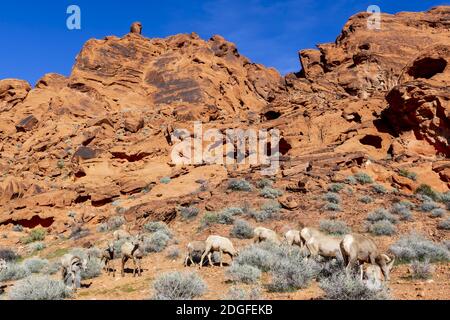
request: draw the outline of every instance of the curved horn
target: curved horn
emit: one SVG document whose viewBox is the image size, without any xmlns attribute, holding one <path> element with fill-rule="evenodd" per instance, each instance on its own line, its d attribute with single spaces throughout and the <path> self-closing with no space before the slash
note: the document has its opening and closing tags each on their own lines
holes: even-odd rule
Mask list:
<svg viewBox="0 0 450 320">
<path fill-rule="evenodd" d="M 392 260 L 393 259 L 386 254 L 381 254 L 381 256 L 385 258 L 387 263 L 391 262 Z"/>
</svg>

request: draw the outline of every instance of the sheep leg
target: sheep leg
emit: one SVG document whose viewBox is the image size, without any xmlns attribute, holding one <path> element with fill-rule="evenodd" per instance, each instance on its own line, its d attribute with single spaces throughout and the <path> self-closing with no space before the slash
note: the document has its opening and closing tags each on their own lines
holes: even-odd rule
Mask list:
<svg viewBox="0 0 450 320">
<path fill-rule="evenodd" d="M 137 265 L 136 259 L 133 255 L 133 268 L 134 266 L 133 271 L 133 277 L 137 276 L 136 275 L 136 271 Z"/>
<path fill-rule="evenodd" d="M 189 253 L 188 253 L 185 258 L 184 263 L 184 267 L 187 267 L 189 259 L 189 255 L 190 257 Z"/>
<path fill-rule="evenodd" d="M 201 269 L 203 267 L 203 263 L 204 259 L 209 253 L 210 248 L 207 248 L 203 254 L 202 255 L 200 262 L 199 268 Z"/>
<path fill-rule="evenodd" d="M 123 278 L 124 276 L 124 268 L 125 264 L 128 259 L 128 258 L 124 256 L 122 259 L 121 268 L 121 274 Z"/>
<path fill-rule="evenodd" d="M 223 251 L 221 248 L 219 252 L 220 254 L 220 267 L 223 267 Z"/>
</svg>

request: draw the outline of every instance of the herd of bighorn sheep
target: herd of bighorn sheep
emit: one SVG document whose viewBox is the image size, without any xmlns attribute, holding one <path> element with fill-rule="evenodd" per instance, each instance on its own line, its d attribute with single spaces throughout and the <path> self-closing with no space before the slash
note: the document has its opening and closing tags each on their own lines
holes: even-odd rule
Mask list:
<svg viewBox="0 0 450 320">
<path fill-rule="evenodd" d="M 359 265 L 360 279 L 372 287 L 380 286 L 383 280 L 389 281 L 390 275 L 395 259 L 381 252 L 374 241 L 370 238 L 360 234 L 348 234 L 344 236 L 334 236 L 328 235 L 314 228 L 307 227 L 300 230 L 288 230 L 282 238 L 275 231 L 262 227 L 258 227 L 253 230 L 254 238 L 254 243 L 269 241 L 277 245 L 286 244 L 290 246 L 299 246 L 305 254 L 306 259 L 318 257 L 339 259 L 343 261 L 348 275 L 353 269 Z M 211 235 L 204 241 L 192 241 L 187 246 L 187 253 L 183 263 L 185 267 L 198 264 L 199 268 L 202 268 L 207 258 L 210 266 L 213 266 L 212 255 L 216 251 L 219 255 L 219 266 L 223 267 L 223 254 L 227 254 L 233 260 L 239 253 L 228 238 L 216 235 Z M 133 276 L 141 276 L 142 269 L 141 262 L 144 255 L 143 242 L 145 237 L 140 233 L 132 237 L 129 231 L 121 230 L 114 231 L 113 236 L 114 241 L 125 240 L 121 246 L 121 275 L 124 276 L 125 265 L 128 260 L 132 260 L 134 265 Z M 67 254 L 61 258 L 62 281 L 74 291 L 81 287 L 81 274 L 86 268 L 90 258 L 84 259 L 76 255 Z M 116 258 L 114 242 L 107 242 L 107 247 L 102 250 L 99 257 L 104 265 L 104 269 L 109 276 L 112 272 L 115 278 L 115 271 L 110 262 Z M 6 262 L 0 259 L 0 270 L 7 267 Z"/>
</svg>

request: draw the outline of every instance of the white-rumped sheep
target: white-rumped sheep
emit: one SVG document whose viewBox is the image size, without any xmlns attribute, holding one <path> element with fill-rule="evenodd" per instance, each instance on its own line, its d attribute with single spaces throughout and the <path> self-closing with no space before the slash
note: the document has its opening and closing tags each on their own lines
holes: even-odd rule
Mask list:
<svg viewBox="0 0 450 320">
<path fill-rule="evenodd" d="M 276 232 L 272 230 L 262 227 L 258 227 L 254 229 L 254 242 L 257 243 L 265 241 L 269 241 L 279 245 L 281 244 L 281 242 L 280 238 Z"/>
<path fill-rule="evenodd" d="M 81 287 L 81 272 L 87 269 L 87 259 L 82 259 L 78 256 L 70 254 L 65 254 L 61 259 L 61 273 L 62 279 L 65 285 L 70 288 L 75 292 L 79 288 Z"/>
<path fill-rule="evenodd" d="M 100 260 L 101 258 L 101 262 L 104 262 L 104 270 L 107 272 L 108 276 L 111 272 L 112 270 L 113 274 L 113 277 L 115 277 L 115 268 L 113 267 L 111 267 L 111 262 L 114 258 L 114 243 L 108 243 L 108 247 L 104 249 L 101 253 Z"/>
<path fill-rule="evenodd" d="M 323 233 L 314 228 L 308 227 L 306 227 L 302 229 L 300 233 L 300 239 L 302 243 L 301 247 L 303 247 L 306 243 L 313 235 L 317 234 L 321 234 Z"/>
<path fill-rule="evenodd" d="M 374 290 L 378 290 L 381 289 L 383 280 L 383 274 L 381 269 L 378 265 L 366 264 L 367 265 L 363 264 L 360 267 L 360 278 L 363 283 L 370 289 Z"/>
<path fill-rule="evenodd" d="M 223 253 L 228 254 L 232 259 L 238 255 L 238 251 L 234 247 L 231 241 L 227 238 L 215 235 L 213 235 L 208 237 L 205 243 L 206 248 L 201 258 L 200 265 L 199 267 L 202 268 L 204 259 L 207 255 L 209 262 L 210 266 L 214 266 L 213 265 L 211 257 L 213 252 L 219 252 L 220 256 L 220 267 L 224 266 L 223 265 Z"/>
<path fill-rule="evenodd" d="M 378 265 L 381 269 L 386 281 L 390 281 L 390 271 L 392 268 L 396 258 L 392 258 L 385 254 L 380 253 L 378 247 L 372 239 L 363 235 L 357 234 L 349 234 L 344 237 L 340 244 L 340 249 L 346 266 L 346 270 L 349 275 L 355 265 L 356 264 L 369 263 L 373 265 Z"/>
<path fill-rule="evenodd" d="M 301 247 L 302 249 L 303 245 L 300 235 L 300 231 L 298 230 L 290 230 L 285 233 L 284 237 L 288 245 L 292 246 L 293 245 L 297 245 Z"/>
<path fill-rule="evenodd" d="M 205 251 L 206 247 L 206 245 L 205 241 L 192 241 L 194 242 L 190 242 L 187 246 L 187 252 L 188 250 L 184 263 L 185 268 L 188 265 L 188 261 L 190 261 L 191 265 L 195 265 L 195 263 L 193 259 L 194 256 L 199 256 L 201 257 Z"/>
<path fill-rule="evenodd" d="M 309 252 L 311 256 L 316 257 L 319 255 L 325 258 L 332 258 L 341 259 L 340 244 L 342 240 L 342 237 L 331 236 L 323 233 L 316 233 L 312 237 L 307 240 L 305 245 Z"/>
<path fill-rule="evenodd" d="M 122 255 L 121 270 L 121 274 L 124 278 L 124 268 L 126 263 L 129 259 L 133 260 L 134 267 L 133 272 L 133 277 L 137 276 L 136 275 L 136 268 L 138 271 L 138 276 L 141 276 L 141 264 L 143 256 L 142 243 L 139 239 L 135 239 L 124 243 L 121 248 Z"/>
</svg>

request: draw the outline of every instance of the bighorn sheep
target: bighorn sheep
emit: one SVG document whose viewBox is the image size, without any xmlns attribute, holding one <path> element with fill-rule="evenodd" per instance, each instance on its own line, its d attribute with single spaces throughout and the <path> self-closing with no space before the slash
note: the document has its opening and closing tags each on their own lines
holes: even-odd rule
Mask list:
<svg viewBox="0 0 450 320">
<path fill-rule="evenodd" d="M 128 231 L 121 229 L 120 229 L 113 232 L 113 236 L 114 240 L 118 241 L 122 239 L 130 239 L 132 237 L 130 233 Z"/>
<path fill-rule="evenodd" d="M 316 232 L 312 237 L 307 240 L 305 245 L 309 251 L 310 255 L 311 256 L 315 257 L 319 255 L 326 258 L 334 258 L 339 259 L 341 256 L 340 248 L 340 244 L 342 240 L 342 237 L 331 236 L 320 232 Z"/>
<path fill-rule="evenodd" d="M 300 237 L 301 243 L 302 241 L 301 247 L 303 247 L 306 243 L 313 235 L 321 234 L 323 233 L 318 230 L 314 228 L 306 227 L 302 229 L 300 233 Z"/>
<path fill-rule="evenodd" d="M 184 263 L 185 268 L 188 264 L 188 261 L 190 261 L 191 265 L 195 264 L 193 257 L 195 254 L 199 254 L 200 256 L 204 253 L 206 248 L 206 244 L 205 241 L 193 241 L 188 244 L 187 249 L 188 250 Z"/>
<path fill-rule="evenodd" d="M 344 237 L 340 244 L 340 248 L 346 267 L 347 273 L 350 273 L 353 266 L 357 263 L 370 263 L 373 265 L 378 265 L 381 269 L 386 281 L 390 281 L 390 270 L 391 270 L 396 259 L 380 253 L 378 248 L 374 241 L 370 238 L 359 234 L 349 234 Z"/>
<path fill-rule="evenodd" d="M 224 266 L 222 262 L 223 253 L 230 255 L 231 259 L 238 255 L 238 251 L 234 249 L 232 242 L 227 238 L 215 235 L 213 235 L 208 237 L 205 243 L 206 247 L 204 252 L 201 258 L 200 265 L 199 267 L 202 268 L 204 259 L 207 255 L 209 262 L 210 266 L 214 266 L 213 265 L 211 257 L 214 251 L 218 251 L 220 254 L 220 267 Z"/>
<path fill-rule="evenodd" d="M 142 32 L 142 26 L 141 22 L 135 22 L 131 25 L 130 29 L 130 33 L 139 34 L 139 36 Z"/>
<path fill-rule="evenodd" d="M 71 254 L 65 254 L 61 259 L 61 271 L 62 279 L 66 286 L 70 288 L 75 292 L 79 288 L 81 287 L 81 272 L 87 270 L 87 260 Z"/>
<path fill-rule="evenodd" d="M 115 276 L 115 268 L 112 268 L 110 266 L 111 261 L 114 259 L 114 244 L 112 243 L 108 243 L 108 247 L 104 249 L 101 253 L 101 257 L 100 258 L 102 263 L 104 261 L 105 263 L 104 268 L 109 276 L 111 269 L 112 269 L 113 275 L 114 278 Z"/>
<path fill-rule="evenodd" d="M 254 242 L 257 243 L 265 241 L 270 241 L 276 244 L 280 245 L 281 243 L 280 237 L 278 235 L 275 231 L 262 227 L 258 227 L 254 229 L 254 238 L 255 238 Z"/>
<path fill-rule="evenodd" d="M 302 249 L 303 245 L 302 240 L 301 241 L 300 231 L 296 230 L 290 230 L 285 233 L 284 237 L 288 245 L 292 246 L 293 245 L 297 245 L 301 247 Z"/>
<path fill-rule="evenodd" d="M 361 280 L 369 289 L 376 290 L 380 289 L 382 287 L 383 275 L 381 268 L 377 265 L 374 265 L 370 264 L 366 265 L 362 264 L 360 267 L 360 278 Z"/>
<path fill-rule="evenodd" d="M 126 263 L 129 259 L 133 260 L 134 267 L 133 272 L 133 278 L 136 274 L 136 267 L 138 270 L 138 276 L 141 276 L 141 262 L 143 257 L 142 244 L 141 239 L 134 239 L 134 240 L 124 243 L 121 248 L 122 255 L 121 274 L 124 278 L 124 267 Z"/>
</svg>

